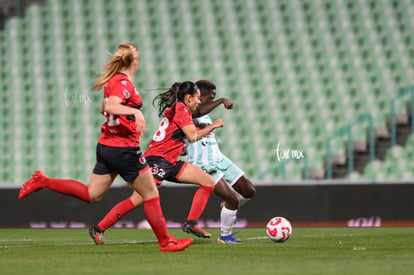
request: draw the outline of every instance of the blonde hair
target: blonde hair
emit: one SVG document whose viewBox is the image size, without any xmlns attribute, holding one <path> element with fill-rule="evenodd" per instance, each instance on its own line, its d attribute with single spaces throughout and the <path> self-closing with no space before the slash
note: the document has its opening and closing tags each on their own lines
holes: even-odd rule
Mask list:
<svg viewBox="0 0 414 275">
<path fill-rule="evenodd" d="M 134 59 L 138 58 L 138 52 L 137 47 L 129 43 L 119 44 L 117 51 L 112 56 L 110 60 L 104 67 L 104 73 L 97 75 L 99 78 L 92 87 L 91 90 L 97 90 L 95 91 L 101 90 L 109 79 L 114 75 L 121 69 L 130 67 Z"/>
</svg>

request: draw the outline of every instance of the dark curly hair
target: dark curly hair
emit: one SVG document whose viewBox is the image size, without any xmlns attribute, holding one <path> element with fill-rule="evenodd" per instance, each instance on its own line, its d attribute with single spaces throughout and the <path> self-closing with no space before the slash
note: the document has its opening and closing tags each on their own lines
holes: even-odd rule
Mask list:
<svg viewBox="0 0 414 275">
<path fill-rule="evenodd" d="M 211 90 L 216 90 L 216 85 L 212 82 L 208 80 L 199 80 L 195 83 L 199 88 L 202 96 L 204 96 L 210 94 Z"/>
</svg>

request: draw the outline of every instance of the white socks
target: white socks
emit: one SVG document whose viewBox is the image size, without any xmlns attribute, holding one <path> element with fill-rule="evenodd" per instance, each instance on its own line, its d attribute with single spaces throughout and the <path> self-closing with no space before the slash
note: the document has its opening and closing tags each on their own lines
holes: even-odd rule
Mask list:
<svg viewBox="0 0 414 275">
<path fill-rule="evenodd" d="M 236 220 L 237 210 L 230 210 L 225 207 L 223 207 L 221 211 L 221 216 L 220 214 L 221 222 L 221 236 L 227 236 L 231 234 L 232 232 L 232 228 Z"/>
<path fill-rule="evenodd" d="M 232 228 L 235 223 L 236 219 L 237 211 L 239 210 L 230 210 L 225 207 L 223 207 L 221 211 L 220 217 L 221 221 L 221 236 L 227 236 L 231 234 L 232 234 Z M 249 199 L 244 197 L 236 191 L 237 196 L 239 200 L 239 208 L 243 205 L 251 199 Z"/>
</svg>

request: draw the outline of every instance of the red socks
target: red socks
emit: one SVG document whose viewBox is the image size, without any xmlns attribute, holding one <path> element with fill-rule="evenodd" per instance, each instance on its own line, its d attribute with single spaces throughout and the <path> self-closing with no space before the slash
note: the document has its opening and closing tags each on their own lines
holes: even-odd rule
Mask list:
<svg viewBox="0 0 414 275">
<path fill-rule="evenodd" d="M 164 216 L 163 215 L 160 204 L 160 197 L 156 197 L 151 199 L 144 201 L 144 209 L 146 217 L 152 229 L 158 240 L 160 245 L 165 246 L 169 239 L 168 232 Z"/>
<path fill-rule="evenodd" d="M 204 209 L 211 194 L 214 190 L 214 187 L 201 186 L 194 195 L 192 204 L 189 215 L 187 219 L 188 220 L 198 220 L 204 210 Z"/>
<path fill-rule="evenodd" d="M 87 186 L 78 181 L 67 179 L 57 179 L 47 178 L 44 182 L 44 186 L 61 194 L 73 196 L 88 203 L 90 203 L 90 199 Z"/>
<path fill-rule="evenodd" d="M 130 198 L 127 199 L 119 203 L 110 210 L 104 218 L 98 225 L 99 229 L 102 231 L 104 231 L 114 224 L 126 214 L 132 210 L 135 209 L 135 205 L 133 203 Z"/>
</svg>

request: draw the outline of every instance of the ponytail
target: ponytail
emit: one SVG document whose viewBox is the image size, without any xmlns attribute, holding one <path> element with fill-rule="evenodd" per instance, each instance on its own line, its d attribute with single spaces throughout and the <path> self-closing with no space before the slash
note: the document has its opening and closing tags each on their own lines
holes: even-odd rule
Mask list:
<svg viewBox="0 0 414 275">
<path fill-rule="evenodd" d="M 161 117 L 167 107 L 168 108 L 173 107 L 177 101 L 177 94 L 180 87 L 181 83 L 177 82 L 175 82 L 168 91 L 165 92 L 156 96 L 153 101 L 153 106 L 155 107 L 157 100 L 158 102 L 158 113 L 159 117 Z"/>
<path fill-rule="evenodd" d="M 92 87 L 91 90 L 101 90 L 111 77 L 115 75 L 118 71 L 124 68 L 128 68 L 131 65 L 135 58 L 138 58 L 138 51 L 135 45 L 127 43 L 118 46 L 116 53 L 112 55 L 112 57 L 108 63 L 104 67 L 104 72 L 98 75 L 99 79 Z"/>
<path fill-rule="evenodd" d="M 181 83 L 177 82 L 174 83 L 169 90 L 163 93 L 156 96 L 153 101 L 153 106 L 155 106 L 158 100 L 158 114 L 161 118 L 166 108 L 170 108 L 174 107 L 176 103 L 180 101 L 183 102 L 185 95 L 188 94 L 192 95 L 197 92 L 198 88 L 194 83 L 189 81 L 186 81 Z"/>
</svg>

